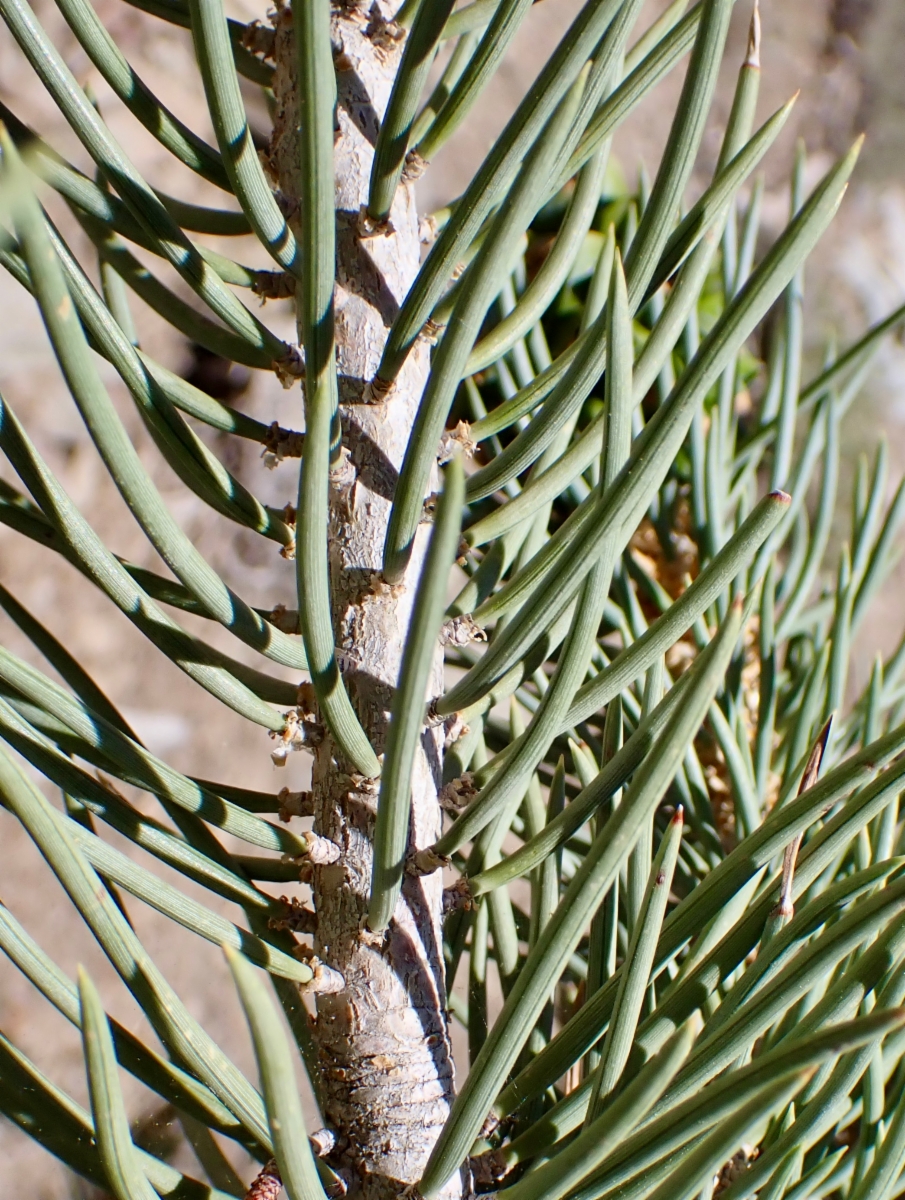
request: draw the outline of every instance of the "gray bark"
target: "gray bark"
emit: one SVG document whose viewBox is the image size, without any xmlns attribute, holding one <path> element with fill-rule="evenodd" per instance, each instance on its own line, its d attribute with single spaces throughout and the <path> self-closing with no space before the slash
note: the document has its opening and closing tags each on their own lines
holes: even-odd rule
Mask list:
<svg viewBox="0 0 905 1200">
<path fill-rule="evenodd" d="M 428 532 L 421 527 L 408 573 L 391 588 L 380 577 L 381 556 L 394 485 L 429 366 L 428 346 L 419 343 L 389 394 L 370 394 L 389 324 L 418 269 L 420 257 L 418 219 L 412 185 L 401 183 L 391 212 L 391 231 L 368 237 L 361 225 L 379 119 L 388 100 L 401 49 L 388 6 L 375 4 L 369 9 L 346 6 L 332 15 L 338 93 L 335 168 L 337 224 L 336 328 L 343 452 L 332 478 L 329 539 L 336 642 L 344 681 L 378 755 L 384 748 L 388 715 Z M 442 876 L 408 877 L 386 938 L 364 932 L 371 873 L 371 848 L 378 784 L 355 776 L 327 736 L 315 750 L 312 786 L 316 833 L 340 847 L 339 861 L 311 867 L 317 922 L 315 952 L 324 965 L 342 977 L 316 996 L 317 1014 L 311 1031 L 319 1052 L 324 1115 L 338 1136 L 333 1160 L 368 1197 L 394 1195 L 418 1179 L 447 1116 L 453 1095 L 453 1070 L 448 1032 L 441 939 Z M 279 110 L 271 146 L 271 164 L 291 211 L 297 173 L 295 67 L 290 14 L 277 17 L 275 93 Z M 412 779 L 411 848 L 432 845 L 440 831 L 439 787 L 443 731 L 425 728 Z M 443 661 L 438 647 L 430 694 L 440 691 Z M 449 1195 L 461 1192 L 458 1179 L 450 1185 Z"/>
</svg>

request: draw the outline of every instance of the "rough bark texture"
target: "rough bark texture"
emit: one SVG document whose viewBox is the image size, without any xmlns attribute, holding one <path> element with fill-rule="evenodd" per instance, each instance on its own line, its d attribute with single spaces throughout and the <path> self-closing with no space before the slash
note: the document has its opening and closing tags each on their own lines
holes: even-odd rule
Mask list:
<svg viewBox="0 0 905 1200">
<path fill-rule="evenodd" d="M 400 184 L 391 215 L 392 232 L 363 234 L 359 216 L 366 202 L 374 143 L 402 48 L 388 6 L 376 3 L 369 8 L 346 6 L 332 14 L 338 96 L 335 153 L 337 229 L 336 332 L 344 450 L 332 479 L 329 539 L 336 637 L 344 680 L 378 755 L 384 747 L 387 720 L 428 531 L 423 526 L 406 578 L 390 589 L 378 574 L 394 484 L 429 366 L 427 346 L 417 345 L 394 388 L 386 396 L 372 395 L 368 385 L 376 373 L 388 326 L 418 269 L 420 253 L 418 221 L 411 184 Z M 448 1034 L 441 943 L 442 877 L 408 878 L 386 938 L 363 933 L 371 875 L 371 845 L 377 796 L 376 783 L 355 778 L 328 737 L 315 751 L 313 782 L 315 831 L 341 848 L 337 863 L 314 866 L 312 883 L 317 914 L 316 955 L 343 978 L 339 990 L 319 993 L 313 1034 L 320 1056 L 325 1115 L 339 1138 L 332 1159 L 368 1197 L 395 1195 L 418 1178 L 447 1115 L 453 1094 L 453 1071 Z M 277 20 L 275 92 L 278 112 L 271 148 L 272 165 L 291 212 L 297 172 L 295 88 L 291 17 L 284 11 Z M 434 842 L 440 830 L 438 791 L 442 751 L 441 730 L 425 729 L 414 774 L 410 845 L 419 849 Z M 431 693 L 440 690 L 442 663 L 439 647 Z"/>
</svg>

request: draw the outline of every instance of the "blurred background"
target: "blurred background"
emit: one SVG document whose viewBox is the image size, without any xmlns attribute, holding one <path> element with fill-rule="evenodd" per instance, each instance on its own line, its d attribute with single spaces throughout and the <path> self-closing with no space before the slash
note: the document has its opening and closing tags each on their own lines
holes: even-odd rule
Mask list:
<svg viewBox="0 0 905 1200">
<path fill-rule="evenodd" d="M 761 121 L 798 89 L 802 92 L 782 139 L 766 160 L 768 232 L 785 223 L 789 203 L 787 183 L 796 139 L 805 138 L 811 179 L 864 130 L 867 145 L 842 210 L 811 261 L 806 282 L 808 375 L 832 335 L 844 344 L 905 299 L 905 8 L 898 0 L 810 0 L 802 5 L 763 0 Z M 149 747 L 184 771 L 255 788 L 303 787 L 307 764 L 296 754 L 282 773 L 271 765 L 267 736 L 220 707 L 141 641 L 128 622 L 55 556 L 0 526 L 0 581 L 67 646 L 110 695 Z M 111 484 L 62 384 L 33 304 L 10 278 L 0 273 L 0 387 L 75 501 L 112 549 L 143 566 L 160 567 Z M 0 810 L 0 896 L 68 975 L 80 961 L 89 968 L 119 1020 L 142 1035 L 149 1033 L 63 893 L 15 822 Z M 428 212 L 458 194 L 578 8 L 580 0 L 544 0 L 535 5 L 478 110 L 438 156 L 419 185 L 421 212 Z M 267 543 L 212 514 L 186 492 L 158 458 L 112 370 L 104 364 L 106 380 L 161 492 L 214 567 L 254 605 L 293 604 L 293 568 Z M 129 912 L 147 948 L 197 1017 L 245 1070 L 253 1070 L 247 1037 L 219 951 L 133 903 Z M 119 0 L 98 0 L 97 11 L 136 70 L 179 116 L 213 141 L 187 32 L 141 14 Z M 81 1048 L 74 1032 L 4 959 L 0 963 L 0 1027 L 81 1104 L 87 1102 Z M 166 365 L 260 418 L 300 427 L 300 395 L 198 356 L 137 300 L 134 308 L 144 348 Z M 146 178 L 169 193 L 203 203 L 206 188 L 175 163 L 115 102 L 49 0 L 39 0 L 37 12 L 78 79 L 92 84 L 104 115 Z M 892 485 L 905 470 L 905 349 L 891 338 L 847 421 L 845 443 L 849 479 L 859 452 L 872 453 L 883 432 L 889 439 Z M 14 1128 L 0 1119 L 0 1194 L 36 1200 L 72 1200 L 92 1194 Z M 4 29 L 0 34 L 0 98 L 72 161 L 90 173 L 89 162 Z M 641 161 L 654 173 L 683 74 L 677 70 L 633 116 L 615 141 L 614 156 L 632 187 Z M 268 472 L 251 443 L 222 439 L 216 450 L 269 504 L 294 500 L 295 470 L 290 462 Z M 862 688 L 874 652 L 896 644 L 905 620 L 899 600 L 905 569 L 888 583 L 857 652 L 851 687 Z M 702 181 L 714 163 L 751 14 L 750 0 L 738 0 L 722 82 L 699 166 Z M 0 641 L 28 658 L 30 646 L 6 618 L 0 616 Z M 229 14 L 243 20 L 266 15 L 252 0 L 233 0 Z M 291 341 L 291 313 L 271 304 L 267 316 Z M 80 251 L 85 248 L 59 205 L 47 204 Z M 136 1115 L 149 1103 L 135 1084 L 126 1097 Z M 266 137 L 266 111 L 250 96 L 252 118 Z M 649 0 L 639 31 L 665 7 L 665 0 Z M 157 1123 L 155 1136 L 166 1136 L 166 1123 Z"/>
</svg>

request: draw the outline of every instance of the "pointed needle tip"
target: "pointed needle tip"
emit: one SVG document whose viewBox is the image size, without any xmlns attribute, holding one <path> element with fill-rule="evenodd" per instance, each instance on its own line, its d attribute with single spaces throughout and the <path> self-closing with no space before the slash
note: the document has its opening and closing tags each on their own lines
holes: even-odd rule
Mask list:
<svg viewBox="0 0 905 1200">
<path fill-rule="evenodd" d="M 798 791 L 799 796 L 810 789 L 817 781 L 829 738 L 835 714 L 831 713 L 820 732 L 811 750 Z"/>
<path fill-rule="evenodd" d="M 750 26 L 745 65 L 756 69 L 760 69 L 761 23 L 759 5 L 755 0 Z"/>
<path fill-rule="evenodd" d="M 822 729 L 818 739 L 822 749 L 825 749 L 835 717 L 835 712 L 832 712 L 827 719 Z"/>
</svg>

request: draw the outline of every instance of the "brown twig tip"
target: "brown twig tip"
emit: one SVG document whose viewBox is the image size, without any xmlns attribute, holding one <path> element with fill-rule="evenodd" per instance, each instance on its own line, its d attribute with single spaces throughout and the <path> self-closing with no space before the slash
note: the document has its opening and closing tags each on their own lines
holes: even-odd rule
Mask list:
<svg viewBox="0 0 905 1200">
<path fill-rule="evenodd" d="M 282 1180 L 275 1159 L 270 1159 L 253 1181 L 245 1195 L 244 1200 L 277 1200 L 282 1189 Z"/>
<path fill-rule="evenodd" d="M 757 69 L 761 66 L 760 56 L 761 36 L 761 23 L 758 0 L 755 0 L 749 31 L 746 59 L 744 65 Z"/>
</svg>

